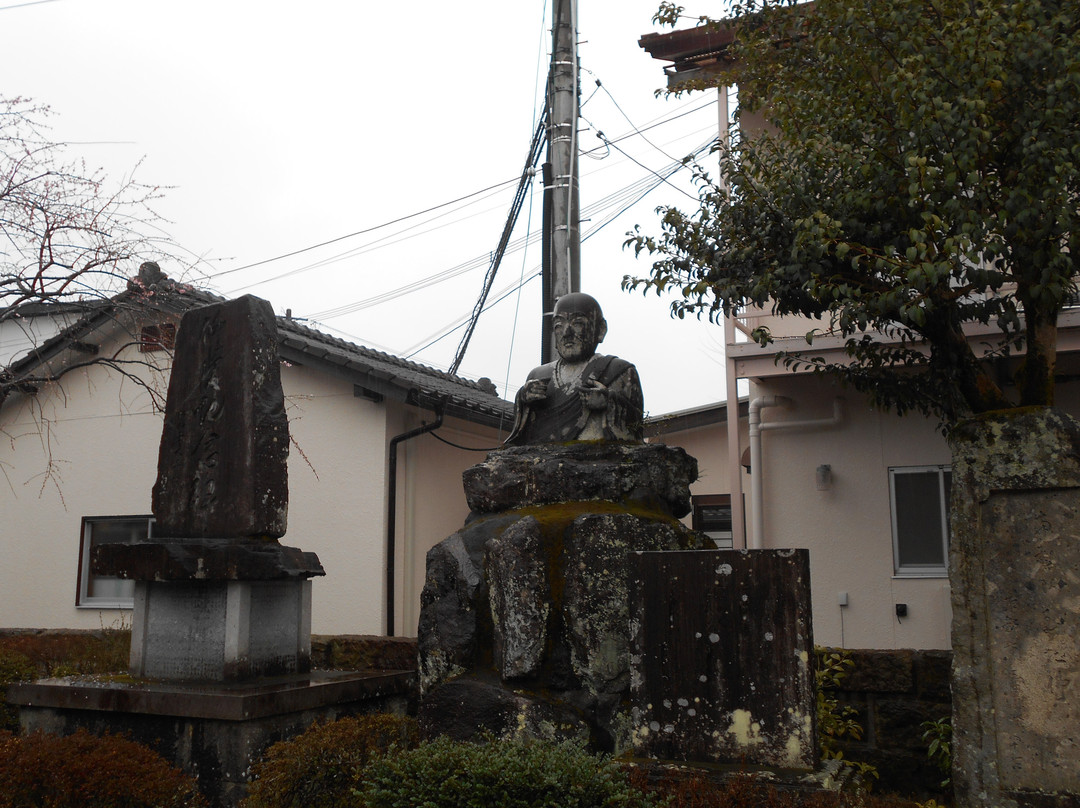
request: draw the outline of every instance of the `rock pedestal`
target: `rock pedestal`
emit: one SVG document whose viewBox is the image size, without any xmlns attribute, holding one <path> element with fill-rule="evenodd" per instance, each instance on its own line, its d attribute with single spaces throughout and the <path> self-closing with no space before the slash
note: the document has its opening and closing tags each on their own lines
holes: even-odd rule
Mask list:
<svg viewBox="0 0 1080 808">
<path fill-rule="evenodd" d="M 953 452 L 951 582 L 953 609 L 953 785 L 958 806 L 1074 806 L 1080 804 L 1080 584 L 1080 422 L 1049 407 L 1012 412 L 991 413 L 958 426 L 949 436 Z"/>
<path fill-rule="evenodd" d="M 419 628 L 422 700 L 420 719 L 424 731 L 466 738 L 486 729 L 505 736 L 520 732 L 550 738 L 580 738 L 604 749 L 625 748 L 631 733 L 627 556 L 632 551 L 689 549 L 708 546 L 708 540 L 676 521 L 690 509 L 688 484 L 697 477 L 696 461 L 680 449 L 657 445 L 586 442 L 510 448 L 491 453 L 484 462 L 464 472 L 465 490 L 472 512 L 463 529 L 429 551 Z"/>
</svg>

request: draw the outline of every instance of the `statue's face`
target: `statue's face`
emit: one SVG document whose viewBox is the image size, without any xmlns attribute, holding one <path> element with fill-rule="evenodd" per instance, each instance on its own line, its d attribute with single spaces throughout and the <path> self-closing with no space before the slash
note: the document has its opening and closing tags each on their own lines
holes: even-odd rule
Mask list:
<svg viewBox="0 0 1080 808">
<path fill-rule="evenodd" d="M 591 299 L 579 300 L 577 295 L 570 295 L 569 299 L 563 298 L 556 304 L 552 325 L 555 341 L 556 349 L 562 359 L 568 362 L 579 362 L 593 357 L 597 346 L 603 339 L 606 325 L 598 308 Z"/>
</svg>

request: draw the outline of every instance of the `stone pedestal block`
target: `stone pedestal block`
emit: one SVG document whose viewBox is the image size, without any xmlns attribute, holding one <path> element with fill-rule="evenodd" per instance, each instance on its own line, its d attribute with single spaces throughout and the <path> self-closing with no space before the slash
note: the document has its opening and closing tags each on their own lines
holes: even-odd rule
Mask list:
<svg viewBox="0 0 1080 808">
<path fill-rule="evenodd" d="M 1033 408 L 1014 412 L 991 413 L 958 426 L 949 436 L 953 452 L 951 583 L 953 606 L 953 783 L 958 806 L 1080 806 L 1080 589 L 1080 422 L 1050 408 Z"/>
<path fill-rule="evenodd" d="M 526 507 L 576 501 L 608 501 L 628 504 L 635 503 L 678 517 L 686 515 L 691 510 L 689 486 L 698 476 L 697 460 L 680 448 L 656 444 L 636 444 L 598 441 L 508 448 L 490 453 L 483 462 L 466 470 L 463 476 L 468 507 L 475 513 L 491 513 Z"/>
<path fill-rule="evenodd" d="M 130 671 L 136 677 L 163 680 L 223 682 L 249 679 L 255 677 L 308 672 L 310 668 L 311 582 L 306 579 L 274 581 L 136 581 L 135 589 Z"/>
</svg>

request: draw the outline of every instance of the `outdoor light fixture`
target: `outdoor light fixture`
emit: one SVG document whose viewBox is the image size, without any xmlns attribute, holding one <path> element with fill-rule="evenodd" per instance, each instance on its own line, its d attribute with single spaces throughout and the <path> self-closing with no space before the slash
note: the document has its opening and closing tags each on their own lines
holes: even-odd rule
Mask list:
<svg viewBox="0 0 1080 808">
<path fill-rule="evenodd" d="M 821 491 L 830 490 L 832 486 L 832 477 L 831 466 L 828 464 L 821 464 L 816 469 L 816 488 Z"/>
</svg>

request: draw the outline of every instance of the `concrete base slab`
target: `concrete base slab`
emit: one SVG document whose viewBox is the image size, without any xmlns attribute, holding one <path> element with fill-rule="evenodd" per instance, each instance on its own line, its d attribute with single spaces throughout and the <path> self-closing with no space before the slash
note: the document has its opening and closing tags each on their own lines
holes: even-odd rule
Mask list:
<svg viewBox="0 0 1080 808">
<path fill-rule="evenodd" d="M 190 684 L 151 682 L 119 682 L 70 677 L 11 686 L 6 700 L 18 708 L 23 732 L 43 731 L 64 736 L 84 727 L 93 733 L 123 733 L 150 747 L 199 781 L 199 788 L 214 807 L 236 806 L 245 794 L 251 766 L 272 743 L 295 736 L 316 721 L 327 721 L 351 715 L 378 712 L 406 713 L 416 695 L 416 674 L 411 671 L 381 672 L 314 672 L 308 675 L 267 678 L 255 683 L 215 684 Z"/>
</svg>

